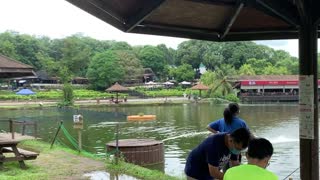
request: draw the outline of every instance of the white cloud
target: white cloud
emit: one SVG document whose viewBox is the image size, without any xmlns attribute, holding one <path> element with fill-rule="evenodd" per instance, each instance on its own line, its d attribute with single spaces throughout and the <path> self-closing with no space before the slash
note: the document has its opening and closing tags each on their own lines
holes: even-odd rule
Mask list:
<svg viewBox="0 0 320 180">
<path fill-rule="evenodd" d="M 124 33 L 108 24 L 89 14 L 69 3 L 63 0 L 0 0 L 0 32 L 10 30 L 33 35 L 44 35 L 53 38 L 61 38 L 78 33 L 100 40 L 110 40 L 125 41 L 132 45 L 142 45 L 151 44 L 149 45 L 165 44 L 170 47 L 176 48 L 178 44 L 188 39 L 177 38 L 158 36 Z M 298 57 L 298 40 L 275 40 L 273 41 L 255 41 L 259 44 L 263 44 L 276 49 L 281 49 L 289 52 L 293 56 Z"/>
<path fill-rule="evenodd" d="M 284 50 L 290 53 L 290 55 L 297 57 L 298 57 L 298 40 L 271 40 L 267 41 L 254 41 L 258 44 L 261 44 L 266 45 L 277 50 Z"/>
<path fill-rule="evenodd" d="M 78 33 L 100 40 L 110 40 L 125 41 L 132 45 L 140 45 L 151 44 L 149 45 L 165 44 L 170 47 L 175 48 L 180 43 L 187 39 L 148 35 L 144 35 L 124 33 L 108 24 L 89 14 L 69 3 L 63 0 L 1 0 L 0 3 L 0 32 L 10 30 L 33 35 L 41 35 L 48 36 L 52 38 L 61 38 Z"/>
</svg>

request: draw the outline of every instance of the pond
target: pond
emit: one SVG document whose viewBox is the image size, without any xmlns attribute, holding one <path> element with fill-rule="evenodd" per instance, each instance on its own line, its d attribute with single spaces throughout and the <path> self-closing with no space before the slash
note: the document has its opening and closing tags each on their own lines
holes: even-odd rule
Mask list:
<svg viewBox="0 0 320 180">
<path fill-rule="evenodd" d="M 164 169 L 165 173 L 176 176 L 183 176 L 183 171 L 186 158 L 189 152 L 203 140 L 208 134 L 206 127 L 208 123 L 222 117 L 223 108 L 227 105 L 201 104 L 181 104 L 177 105 L 163 105 L 159 106 L 151 105 L 147 105 L 124 107 L 107 107 L 83 108 L 78 111 L 84 116 L 83 144 L 83 148 L 87 151 L 94 153 L 101 154 L 105 154 L 105 144 L 115 139 L 115 128 L 118 122 L 120 126 L 120 139 L 131 138 L 153 138 L 159 140 L 163 140 L 165 145 L 165 165 L 159 168 Z M 243 104 L 241 107 L 240 117 L 246 120 L 250 128 L 256 136 L 264 137 L 268 139 L 273 143 L 275 151 L 268 169 L 276 173 L 282 179 L 299 167 L 299 147 L 298 114 L 298 106 L 295 104 L 283 104 L 247 105 Z M 38 122 L 40 136 L 44 141 L 51 142 L 60 121 L 63 120 L 66 128 L 75 139 L 78 133 L 72 127 L 73 124 L 72 115 L 77 113 L 77 110 L 71 109 L 65 109 L 51 108 L 40 110 L 0 110 L 0 119 L 13 118 L 19 120 L 30 120 Z M 150 122 L 127 122 L 126 115 L 135 115 L 140 113 L 149 114 L 153 114 L 157 116 L 157 120 Z M 299 177 L 299 170 L 290 176 L 294 178 Z M 68 144 L 66 139 L 60 134 L 59 138 L 65 143 Z M 1 124 L 3 130 L 9 130 L 6 126 Z"/>
</svg>

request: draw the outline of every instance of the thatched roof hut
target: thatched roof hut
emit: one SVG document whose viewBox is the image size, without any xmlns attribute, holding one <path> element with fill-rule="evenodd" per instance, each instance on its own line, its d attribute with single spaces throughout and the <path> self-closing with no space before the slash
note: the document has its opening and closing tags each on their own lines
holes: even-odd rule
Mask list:
<svg viewBox="0 0 320 180">
<path fill-rule="evenodd" d="M 111 92 L 117 92 L 124 91 L 128 91 L 129 89 L 125 87 L 120 85 L 120 83 L 119 85 L 117 81 L 115 84 L 107 89 L 106 90 L 106 91 Z"/>
<path fill-rule="evenodd" d="M 191 90 L 199 90 L 199 95 L 201 98 L 201 91 L 204 90 L 209 90 L 209 87 L 204 85 L 200 83 L 198 83 L 198 84 L 192 87 L 191 86 Z"/>
<path fill-rule="evenodd" d="M 198 84 L 192 87 L 191 86 L 191 90 L 209 90 L 209 87 L 204 85 L 200 83 L 198 83 Z"/>
</svg>

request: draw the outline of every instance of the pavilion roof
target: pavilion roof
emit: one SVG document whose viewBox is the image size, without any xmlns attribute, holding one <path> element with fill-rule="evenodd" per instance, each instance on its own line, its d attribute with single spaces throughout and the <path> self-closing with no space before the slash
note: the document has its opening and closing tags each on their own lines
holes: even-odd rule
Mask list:
<svg viewBox="0 0 320 180">
<path fill-rule="evenodd" d="M 303 11 L 301 0 L 209 0 L 120 0 L 110 0 L 106 1 L 96 0 L 66 0 L 104 21 L 125 32 L 160 35 L 197 39 L 217 41 L 254 40 L 275 39 L 287 39 L 298 38 L 298 29 L 301 22 L 301 16 L 305 16 L 306 12 Z M 319 5 L 320 2 L 314 2 Z"/>
</svg>

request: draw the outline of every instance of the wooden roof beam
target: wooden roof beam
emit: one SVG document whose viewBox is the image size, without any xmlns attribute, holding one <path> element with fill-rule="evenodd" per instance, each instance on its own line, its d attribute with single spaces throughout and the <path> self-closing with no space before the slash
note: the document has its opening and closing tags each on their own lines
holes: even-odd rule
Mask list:
<svg viewBox="0 0 320 180">
<path fill-rule="evenodd" d="M 316 0 L 314 1 L 315 5 L 314 5 L 312 10 L 313 14 L 313 17 L 315 17 L 314 22 L 319 25 L 320 21 L 320 13 L 319 9 L 320 5 L 320 1 L 318 0 Z"/>
<path fill-rule="evenodd" d="M 301 1 L 303 0 L 295 0 L 294 2 L 297 7 L 298 12 L 300 17 L 300 21 L 303 23 L 306 23 L 307 19 L 307 13 L 303 2 Z"/>
<path fill-rule="evenodd" d="M 163 2 L 165 2 L 165 0 L 151 0 L 147 1 L 147 5 L 146 3 L 137 14 L 131 18 L 130 18 L 125 22 L 127 27 L 126 32 L 129 32 L 143 21 L 150 15 L 159 7 L 160 7 Z"/>
<path fill-rule="evenodd" d="M 189 1 L 198 3 L 207 4 L 208 4 L 220 6 L 231 6 L 233 7 L 238 3 L 234 2 L 227 2 L 223 0 L 213 0 L 215 1 L 209 0 L 186 0 Z"/>
<path fill-rule="evenodd" d="M 257 5 L 253 7 L 257 7 L 257 9 L 261 10 L 267 14 L 272 14 L 277 17 L 280 18 L 287 23 L 295 27 L 298 27 L 300 23 L 298 22 L 300 21 L 298 17 L 294 14 L 296 14 L 295 11 L 297 11 L 293 4 L 290 3 L 285 1 L 279 0 L 249 0 L 249 3 L 253 3 Z M 258 5 L 259 7 L 256 6 Z"/>
<path fill-rule="evenodd" d="M 117 14 L 113 11 L 104 5 L 99 1 L 99 2 L 91 0 L 90 1 L 86 0 L 67 0 L 67 1 L 76 6 L 87 12 L 100 19 L 110 24 L 123 31 L 125 30 L 125 27 L 123 18 L 121 18 L 121 16 Z"/>
<path fill-rule="evenodd" d="M 224 30 L 220 38 L 221 39 L 222 39 L 227 35 L 236 19 L 243 8 L 244 7 L 244 3 L 240 3 L 236 9 L 235 10 L 232 16 L 227 20 L 225 21 L 227 22 L 224 27 L 223 30 L 224 28 Z"/>
<path fill-rule="evenodd" d="M 103 3 L 103 1 L 95 0 L 87 0 L 89 4 L 93 5 L 95 7 L 100 10 L 105 12 L 111 16 L 116 19 L 120 22 L 123 23 L 125 22 L 124 18 L 113 9 L 109 6 Z"/>
<path fill-rule="evenodd" d="M 177 26 L 158 24 L 141 24 L 137 26 L 130 32 L 134 33 L 138 33 L 149 34 L 176 37 L 193 39 L 196 37 L 197 39 L 204 40 L 220 41 L 219 37 L 219 33 L 217 31 L 206 29 L 200 29 L 188 27 L 181 26 Z"/>
<path fill-rule="evenodd" d="M 218 38 L 220 36 L 218 32 L 219 31 L 209 29 L 205 29 L 195 28 L 184 26 L 175 26 L 171 25 L 159 24 L 160 23 L 154 24 L 145 23 L 140 25 L 139 24 L 139 28 L 155 28 L 164 30 L 173 31 L 188 32 L 202 34 L 208 34 L 216 36 Z"/>
<path fill-rule="evenodd" d="M 270 40 L 275 38 L 280 39 L 296 39 L 298 36 L 298 30 L 286 29 L 263 29 L 265 30 L 257 29 L 258 30 L 250 29 L 244 29 L 241 31 L 235 32 L 233 31 L 228 33 L 224 39 L 220 39 L 220 34 L 218 31 L 211 29 L 202 29 L 180 26 L 176 26 L 161 24 L 140 24 L 130 32 L 134 33 L 138 33 L 158 35 L 162 35 L 176 37 L 204 40 L 215 41 L 239 41 L 248 40 L 246 41 L 253 40 Z"/>
</svg>

